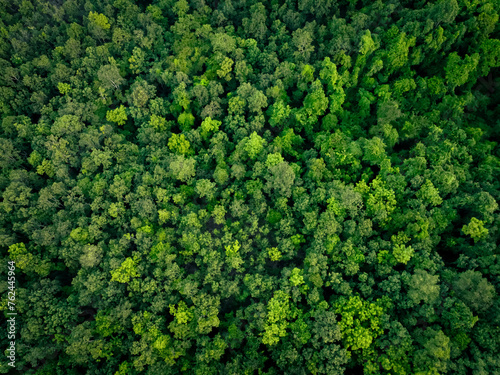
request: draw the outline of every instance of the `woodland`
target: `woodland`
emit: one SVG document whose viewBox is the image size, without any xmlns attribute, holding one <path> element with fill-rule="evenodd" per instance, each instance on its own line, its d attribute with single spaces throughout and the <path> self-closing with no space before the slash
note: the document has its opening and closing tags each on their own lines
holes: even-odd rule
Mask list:
<svg viewBox="0 0 500 375">
<path fill-rule="evenodd" d="M 68 0 L 0 0 L 0 308 L 3 319 L 0 340 L 2 354 L 11 345 L 5 329 L 11 292 L 15 293 L 15 368 L 2 356 L 0 373 L 34 375 L 166 375 L 175 374 L 210 375 L 358 375 L 500 375 L 500 92 L 500 0 Z"/>
</svg>

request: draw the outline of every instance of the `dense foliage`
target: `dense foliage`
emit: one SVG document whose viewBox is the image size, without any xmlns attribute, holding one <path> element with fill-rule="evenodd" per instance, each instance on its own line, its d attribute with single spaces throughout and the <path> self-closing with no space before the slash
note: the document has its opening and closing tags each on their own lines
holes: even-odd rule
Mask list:
<svg viewBox="0 0 500 375">
<path fill-rule="evenodd" d="M 7 261 L 16 261 L 17 369 L 13 371 L 2 359 L 1 372 L 32 374 L 269 374 L 455 374 L 500 375 L 500 276 L 499 227 L 500 173 L 499 0 L 285 0 L 219 0 L 140 0 L 0 0 L 0 186 L 1 310 L 7 306 Z M 9 345 L 5 334 L 1 334 L 2 351 Z"/>
</svg>

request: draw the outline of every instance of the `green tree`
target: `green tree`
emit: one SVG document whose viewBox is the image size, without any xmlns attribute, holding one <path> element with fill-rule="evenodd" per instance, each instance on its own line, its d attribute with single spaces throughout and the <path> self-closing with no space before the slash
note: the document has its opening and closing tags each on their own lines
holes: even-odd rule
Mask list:
<svg viewBox="0 0 500 375">
<path fill-rule="evenodd" d="M 97 73 L 97 76 L 102 86 L 106 89 L 113 89 L 118 90 L 125 82 L 125 81 L 120 74 L 120 72 L 116 64 L 109 64 L 101 66 Z"/>
<path fill-rule="evenodd" d="M 217 120 L 213 120 L 209 117 L 206 117 L 203 121 L 201 125 L 201 133 L 200 131 L 201 136 L 205 139 L 207 139 L 211 131 L 216 132 L 217 132 L 222 123 L 220 123 L 222 122 Z"/>
<path fill-rule="evenodd" d="M 248 154 L 248 155 L 251 159 L 255 159 L 259 153 L 263 150 L 266 143 L 264 139 L 261 137 L 255 132 L 254 132 L 247 138 L 245 138 L 246 142 L 245 143 L 244 149 Z"/>
<path fill-rule="evenodd" d="M 295 48 L 294 54 L 294 58 L 298 61 L 302 62 L 307 63 L 315 49 L 314 45 L 312 44 L 313 40 L 313 36 L 311 32 L 303 28 L 304 29 L 299 29 L 295 30 L 292 34 L 292 43 Z"/>
<path fill-rule="evenodd" d="M 145 107 L 148 101 L 154 97 L 156 89 L 154 85 L 149 85 L 146 81 L 142 80 L 136 80 L 132 85 L 130 91 L 128 99 L 130 105 L 140 108 Z"/>
<path fill-rule="evenodd" d="M 127 283 L 133 278 L 140 276 L 137 270 L 138 258 L 134 258 L 128 257 L 123 262 L 118 268 L 110 272 L 112 277 L 111 281 L 116 281 L 122 283 Z"/>
<path fill-rule="evenodd" d="M 468 235 L 476 242 L 480 241 L 486 238 L 487 238 L 489 232 L 487 228 L 484 228 L 484 222 L 474 217 L 473 216 L 469 224 L 462 227 L 462 232 L 467 235 Z"/>
<path fill-rule="evenodd" d="M 453 89 L 458 86 L 464 85 L 469 79 L 469 75 L 475 71 L 479 61 L 479 54 L 474 54 L 470 56 L 466 55 L 464 59 L 461 59 L 457 52 L 452 52 L 448 57 L 447 64 L 445 68 L 447 84 Z"/>
<path fill-rule="evenodd" d="M 216 188 L 216 184 L 207 179 L 201 179 L 196 182 L 196 190 L 199 195 L 201 198 L 205 197 L 209 200 L 213 199 L 214 196 L 216 191 L 215 188 Z"/>
<path fill-rule="evenodd" d="M 450 358 L 451 349 L 450 348 L 450 339 L 441 330 L 437 331 L 431 328 L 430 328 L 420 333 L 419 340 L 423 346 L 423 349 L 415 351 L 414 358 L 415 373 L 422 374 L 446 372 L 448 367 L 448 362 Z"/>
<path fill-rule="evenodd" d="M 89 24 L 89 31 L 97 38 L 103 40 L 106 36 L 108 31 L 111 27 L 109 20 L 104 14 L 99 13 L 90 11 L 88 16 Z"/>
<path fill-rule="evenodd" d="M 281 337 L 285 337 L 287 334 L 287 330 L 289 323 L 287 319 L 291 313 L 289 302 L 290 297 L 284 292 L 278 289 L 274 294 L 267 305 L 267 314 L 266 323 L 264 327 L 264 332 L 262 335 L 262 343 L 269 345 L 277 345 Z"/>
<path fill-rule="evenodd" d="M 374 339 L 383 333 L 381 326 L 381 317 L 384 311 L 383 308 L 376 303 L 372 303 L 363 300 L 357 296 L 353 296 L 348 298 L 342 297 L 335 303 L 335 312 L 341 316 L 341 318 L 338 324 L 341 330 L 342 337 L 344 341 L 345 348 L 354 351 L 361 349 L 368 349 L 372 344 Z"/>
<path fill-rule="evenodd" d="M 460 275 L 453 281 L 453 288 L 455 291 L 458 298 L 459 298 L 469 307 L 475 312 L 483 312 L 491 306 L 493 299 L 496 294 L 495 289 L 492 284 L 489 283 L 488 280 L 483 277 L 480 272 L 469 270 L 459 274 Z"/>
<path fill-rule="evenodd" d="M 274 190 L 278 194 L 285 197 L 290 197 L 292 190 L 293 185 L 296 177 L 294 169 L 286 162 L 281 162 L 278 164 L 268 168 L 269 173 L 266 177 L 267 181 L 267 187 Z"/>
<path fill-rule="evenodd" d="M 33 273 L 37 273 L 42 277 L 46 277 L 49 273 L 51 269 L 51 266 L 49 262 L 45 260 L 43 260 L 38 256 L 28 251 L 24 243 L 17 243 L 10 246 L 8 250 L 10 259 L 14 261 L 17 268 L 28 274 Z"/>
<path fill-rule="evenodd" d="M 127 120 L 126 108 L 122 105 L 119 105 L 121 106 L 117 108 L 106 112 L 106 118 L 108 121 L 118 123 L 116 124 L 120 126 L 124 125 Z"/>
<path fill-rule="evenodd" d="M 185 138 L 184 134 L 177 134 L 173 133 L 168 142 L 168 146 L 171 151 L 181 154 L 188 154 L 190 151 L 190 145 L 189 141 Z"/>
<path fill-rule="evenodd" d="M 195 168 L 196 160 L 193 158 L 186 158 L 182 155 L 176 155 L 176 156 L 169 165 L 169 169 L 173 177 L 181 181 L 186 182 L 194 176 L 196 172 Z"/>
<path fill-rule="evenodd" d="M 439 194 L 439 192 L 434 186 L 430 180 L 426 180 L 426 182 L 422 185 L 420 189 L 417 193 L 417 197 L 432 205 L 432 206 L 436 206 L 440 205 L 443 201 Z"/>
<path fill-rule="evenodd" d="M 408 296 L 413 303 L 417 304 L 422 301 L 425 303 L 431 304 L 437 301 L 440 291 L 440 286 L 438 285 L 439 277 L 438 275 L 430 275 L 427 271 L 420 269 L 416 269 L 414 273 L 409 281 L 409 287 Z"/>
</svg>

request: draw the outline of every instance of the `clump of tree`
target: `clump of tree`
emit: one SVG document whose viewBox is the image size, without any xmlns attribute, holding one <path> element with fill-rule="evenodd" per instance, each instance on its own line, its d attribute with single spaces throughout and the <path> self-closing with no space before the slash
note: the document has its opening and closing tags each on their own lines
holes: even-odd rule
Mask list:
<svg viewBox="0 0 500 375">
<path fill-rule="evenodd" d="M 16 262 L 17 357 L 15 370 L 2 361 L 0 373 L 49 374 L 347 374 L 362 370 L 366 374 L 497 374 L 500 370 L 500 255 L 498 251 L 500 220 L 499 78 L 500 58 L 499 8 L 496 0 L 467 1 L 455 0 L 422 1 L 306 0 L 277 2 L 157 0 L 151 2 L 14 0 L 0 3 L 0 244 L 2 263 Z M 7 267 L 0 268 L 1 310 L 7 311 Z M 7 349 L 7 336 L 2 335 L 0 345 Z"/>
</svg>

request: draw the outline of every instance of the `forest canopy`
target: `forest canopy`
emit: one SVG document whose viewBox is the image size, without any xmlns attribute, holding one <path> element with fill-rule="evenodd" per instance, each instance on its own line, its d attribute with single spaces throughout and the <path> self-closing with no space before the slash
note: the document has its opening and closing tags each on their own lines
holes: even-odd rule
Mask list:
<svg viewBox="0 0 500 375">
<path fill-rule="evenodd" d="M 500 212 L 500 51 L 499 0 L 261 0 L 138 0 L 0 0 L 0 310 L 8 318 L 8 293 L 15 289 L 16 355 L 15 369 L 2 358 L 0 373 L 35 375 L 297 374 L 500 375 Z M 8 283 L 8 263 L 15 264 L 15 283 Z M 0 341 L 3 352 L 11 343 L 3 330 Z"/>
</svg>

